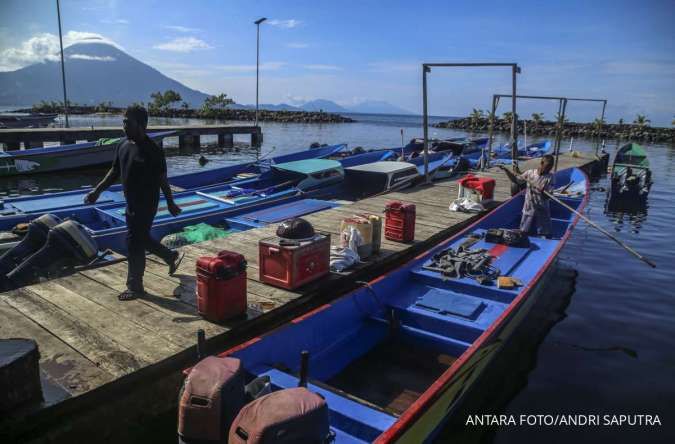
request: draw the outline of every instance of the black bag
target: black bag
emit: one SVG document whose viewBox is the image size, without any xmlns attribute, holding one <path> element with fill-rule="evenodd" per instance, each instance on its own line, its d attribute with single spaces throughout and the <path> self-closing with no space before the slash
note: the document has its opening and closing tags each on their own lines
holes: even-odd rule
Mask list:
<svg viewBox="0 0 675 444">
<path fill-rule="evenodd" d="M 485 236 L 485 241 L 487 242 L 523 248 L 530 246 L 529 238 L 527 234 L 520 231 L 521 230 L 503 229 L 499 229 L 491 228 L 486 231 Z"/>
</svg>

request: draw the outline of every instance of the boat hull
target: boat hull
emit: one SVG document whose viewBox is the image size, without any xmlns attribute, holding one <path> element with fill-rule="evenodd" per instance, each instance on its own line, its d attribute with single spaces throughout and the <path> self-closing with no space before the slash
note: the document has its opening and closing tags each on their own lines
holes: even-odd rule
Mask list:
<svg viewBox="0 0 675 444">
<path fill-rule="evenodd" d="M 526 295 L 521 305 L 515 310 L 510 315 L 495 332 L 486 339 L 484 344 L 475 350 L 459 369 L 453 378 L 439 390 L 436 400 L 402 436 L 396 440 L 392 441 L 383 440 L 378 442 L 412 443 L 431 442 L 440 431 L 449 418 L 453 416 L 461 406 L 465 397 L 476 384 L 480 377 L 505 346 L 517 328 L 525 319 L 536 302 L 538 297 L 550 282 L 550 278 L 554 271 L 553 264 L 540 279 L 536 286 Z"/>
</svg>

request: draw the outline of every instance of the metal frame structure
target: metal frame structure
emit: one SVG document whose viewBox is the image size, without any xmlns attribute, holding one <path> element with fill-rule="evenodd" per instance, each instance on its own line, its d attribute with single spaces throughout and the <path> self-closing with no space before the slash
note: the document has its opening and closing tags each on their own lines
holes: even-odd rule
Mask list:
<svg viewBox="0 0 675 444">
<path fill-rule="evenodd" d="M 555 159 L 554 166 L 554 171 L 557 171 L 559 153 L 562 140 L 562 134 L 568 101 L 602 102 L 603 104 L 601 115 L 601 121 L 604 121 L 604 117 L 607 103 L 607 99 L 596 99 L 572 98 L 549 96 L 516 95 L 515 98 L 549 100 L 559 100 L 559 109 L 558 114 L 559 118 L 558 125 L 558 131 L 556 135 L 556 140 L 554 146 L 554 155 Z M 489 158 L 491 158 L 492 151 L 493 131 L 493 125 L 494 117 L 499 100 L 502 97 L 512 97 L 512 95 L 506 94 L 495 94 L 493 97 L 492 111 L 489 132 Z"/>
<path fill-rule="evenodd" d="M 424 160 L 425 182 L 429 183 L 430 180 L 428 172 L 428 119 L 427 96 L 427 73 L 431 72 L 431 68 L 438 67 L 511 67 L 512 73 L 512 112 L 513 116 L 511 130 L 512 155 L 517 157 L 517 150 L 515 142 L 516 138 L 516 127 L 517 123 L 516 104 L 516 76 L 521 70 L 517 63 L 422 63 L 422 70 L 423 104 L 423 123 L 424 145 Z"/>
<path fill-rule="evenodd" d="M 506 94 L 494 94 L 492 101 L 492 113 L 490 117 L 488 152 L 488 159 L 492 159 L 493 126 L 497 107 L 501 97 L 512 97 L 512 95 Z M 564 111 L 566 107 L 566 103 L 567 99 L 563 97 L 549 96 L 517 95 L 514 98 L 541 100 L 555 100 L 559 101 L 559 106 L 558 115 L 564 119 Z M 556 153 L 556 165 L 557 163 L 557 155 L 562 138 L 562 125 L 559 124 L 553 151 Z M 517 157 L 517 146 L 512 146 L 512 152 L 513 160 L 515 161 Z M 513 156 L 513 151 L 515 147 L 516 156 Z"/>
</svg>

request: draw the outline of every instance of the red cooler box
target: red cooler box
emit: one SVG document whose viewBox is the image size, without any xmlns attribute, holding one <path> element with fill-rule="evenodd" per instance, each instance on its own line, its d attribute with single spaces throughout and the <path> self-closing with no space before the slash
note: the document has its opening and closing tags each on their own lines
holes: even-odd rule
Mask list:
<svg viewBox="0 0 675 444">
<path fill-rule="evenodd" d="M 416 212 L 416 208 L 414 204 L 405 203 L 398 201 L 388 202 L 385 209 L 386 218 L 385 223 L 385 238 L 391 240 L 401 242 L 410 242 L 414 239 Z"/>
<path fill-rule="evenodd" d="M 294 289 L 319 278 L 329 273 L 330 245 L 330 235 L 317 234 L 312 239 L 293 241 L 276 237 L 267 238 L 259 241 L 259 263 L 260 281 L 275 286 L 287 289 Z"/>
<path fill-rule="evenodd" d="M 219 322 L 245 313 L 247 309 L 246 270 L 246 261 L 243 255 L 227 251 L 221 251 L 217 257 L 200 257 L 196 264 L 197 286 L 197 303 L 198 313 L 210 321 Z"/>
</svg>

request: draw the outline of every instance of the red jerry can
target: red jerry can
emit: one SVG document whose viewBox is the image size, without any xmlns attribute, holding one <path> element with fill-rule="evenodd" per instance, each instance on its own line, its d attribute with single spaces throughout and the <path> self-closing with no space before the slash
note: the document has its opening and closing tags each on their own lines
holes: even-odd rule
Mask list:
<svg viewBox="0 0 675 444">
<path fill-rule="evenodd" d="M 414 204 L 400 202 L 400 201 L 387 202 L 385 209 L 386 220 L 385 218 L 385 239 L 401 242 L 409 242 L 414 240 L 416 212 L 416 208 Z"/>
<path fill-rule="evenodd" d="M 330 272 L 330 235 L 317 234 L 310 239 L 293 241 L 275 237 L 259 240 L 259 261 L 260 281 L 275 286 L 287 289 L 293 289 L 316 280 Z"/>
<path fill-rule="evenodd" d="M 217 257 L 200 257 L 196 264 L 197 286 L 197 303 L 198 313 L 206 319 L 214 322 L 218 322 L 244 314 L 247 309 L 246 270 L 246 261 L 243 255 L 228 251 L 220 251 Z"/>
</svg>

